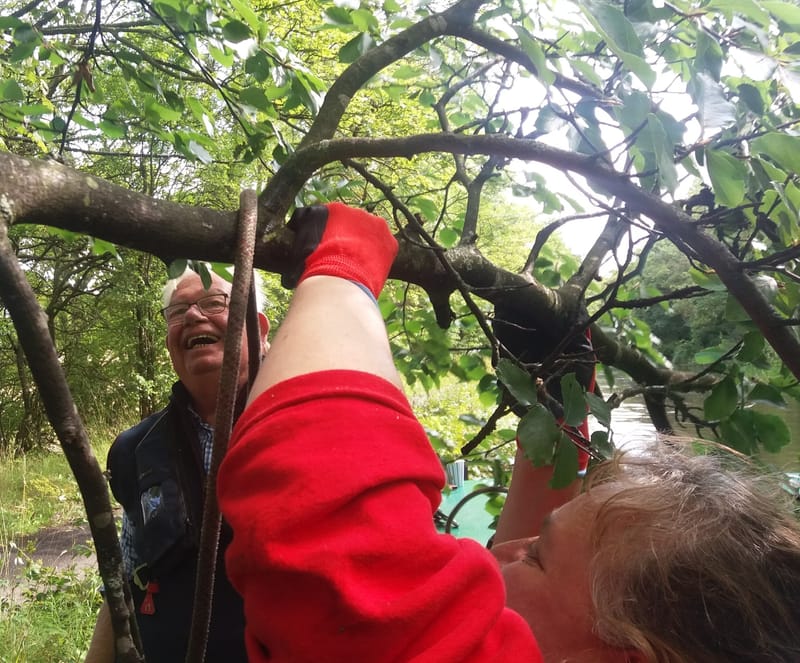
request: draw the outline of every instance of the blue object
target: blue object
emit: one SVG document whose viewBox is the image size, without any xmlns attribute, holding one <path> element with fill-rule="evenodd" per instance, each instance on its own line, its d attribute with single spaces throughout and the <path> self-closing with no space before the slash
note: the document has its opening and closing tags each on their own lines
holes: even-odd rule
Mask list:
<svg viewBox="0 0 800 663">
<path fill-rule="evenodd" d="M 505 488 L 493 486 L 490 480 L 466 480 L 462 487 L 452 489 L 448 491 L 443 491 L 441 504 L 434 520 L 438 531 L 447 532 L 448 518 L 450 522 L 449 533 L 459 538 L 472 538 L 485 546 L 495 531 L 490 527 L 495 517 L 486 510 L 486 503 L 498 494 L 508 492 Z"/>
</svg>

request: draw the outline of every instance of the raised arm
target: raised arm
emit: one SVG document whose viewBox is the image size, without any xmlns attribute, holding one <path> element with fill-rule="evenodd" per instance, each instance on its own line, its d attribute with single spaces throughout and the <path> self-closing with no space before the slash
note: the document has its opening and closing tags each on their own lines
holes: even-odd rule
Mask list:
<svg viewBox="0 0 800 663">
<path fill-rule="evenodd" d="M 400 389 L 382 319 L 375 304 L 397 246 L 383 220 L 337 204 L 322 212 L 300 214 L 322 223 L 322 232 L 312 233 L 298 288 L 256 381 L 250 403 L 238 422 L 218 479 L 219 504 L 235 535 L 225 557 L 231 581 L 244 598 L 248 655 L 253 663 L 349 663 L 354 662 L 481 663 L 518 660 L 541 661 L 531 630 L 522 618 L 504 607 L 505 595 L 497 564 L 478 542 L 438 534 L 432 521 L 444 482 L 442 467 Z"/>
<path fill-rule="evenodd" d="M 375 301 L 381 290 L 397 251 L 397 245 L 384 219 L 335 203 L 325 207 L 304 208 L 295 213 L 290 223 L 298 235 L 299 252 L 309 254 L 298 258 L 305 265 L 289 310 L 274 339 L 268 361 L 263 363 L 250 395 L 251 402 L 271 385 L 301 374 L 334 369 L 352 369 L 374 374 L 400 386 L 400 381 L 394 366 L 383 321 Z"/>
<path fill-rule="evenodd" d="M 498 521 L 493 541 L 493 546 L 512 540 L 538 536 L 545 518 L 549 513 L 575 497 L 580 491 L 581 483 L 578 479 L 568 487 L 554 490 L 550 487 L 549 483 L 553 475 L 553 466 L 535 467 L 519 448 L 515 457 L 508 495 Z"/>
</svg>

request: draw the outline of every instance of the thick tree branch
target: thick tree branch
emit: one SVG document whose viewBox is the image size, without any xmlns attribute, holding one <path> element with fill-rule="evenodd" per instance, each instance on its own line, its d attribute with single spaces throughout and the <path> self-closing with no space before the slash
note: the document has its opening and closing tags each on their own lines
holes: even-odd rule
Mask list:
<svg viewBox="0 0 800 663">
<path fill-rule="evenodd" d="M 235 254 L 235 213 L 190 207 L 152 199 L 52 162 L 29 160 L 7 154 L 0 154 L 0 170 L 7 174 L 0 182 L 0 217 L 11 223 L 32 223 L 51 225 L 97 237 L 162 257 L 190 257 L 231 263 Z M 449 262 L 473 294 L 493 303 L 511 294 L 549 326 L 558 325 L 565 308 L 558 293 L 537 283 L 529 277 L 499 269 L 471 247 L 456 247 L 445 252 Z M 401 250 L 389 276 L 419 285 L 428 292 L 444 296 L 459 287 L 431 250 L 401 239 Z M 594 325 L 592 338 L 602 362 L 619 368 L 642 384 L 664 384 L 680 381 L 672 371 L 655 367 L 643 354 L 618 343 Z M 254 264 L 261 269 L 280 273 L 289 267 L 290 232 L 282 227 L 282 219 L 278 229 L 262 238 L 255 251 Z M 678 212 L 665 204 L 660 217 L 673 218 Z M 584 167 L 588 160 L 573 154 L 572 162 Z M 552 156 L 553 148 L 545 148 L 542 153 Z M 471 137 L 461 137 L 464 143 L 471 143 Z"/>
</svg>

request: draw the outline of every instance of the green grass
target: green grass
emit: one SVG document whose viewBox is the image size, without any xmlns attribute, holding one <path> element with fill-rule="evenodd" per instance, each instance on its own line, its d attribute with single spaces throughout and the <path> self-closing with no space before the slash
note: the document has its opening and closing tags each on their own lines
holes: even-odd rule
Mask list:
<svg viewBox="0 0 800 663">
<path fill-rule="evenodd" d="M 0 458 L 0 538 L 6 542 L 11 537 L 34 533 L 44 527 L 85 521 L 85 514 L 77 485 L 65 458 L 59 450 L 16 458 Z"/>
<path fill-rule="evenodd" d="M 102 601 L 98 591 L 100 582 L 97 574 L 80 574 L 73 571 L 57 571 L 34 563 L 26 571 L 26 579 L 31 583 L 15 599 L 0 599 L 0 663 L 72 663 L 83 661 L 90 640 L 96 617 Z"/>
<path fill-rule="evenodd" d="M 0 578 L 0 663 L 73 663 L 83 661 L 102 599 L 98 591 L 101 581 L 96 571 L 57 570 L 30 560 L 31 546 L 20 543 L 25 537 L 34 534 L 42 528 L 85 523 L 85 512 L 77 485 L 65 458 L 59 449 L 16 458 L 0 457 L 0 565 L 12 560 L 12 545 L 19 549 L 22 557 L 29 559 L 23 574 L 24 582 Z M 105 466 L 106 447 L 95 451 L 101 467 Z M 85 552 L 89 556 L 93 549 L 87 545 Z"/>
</svg>

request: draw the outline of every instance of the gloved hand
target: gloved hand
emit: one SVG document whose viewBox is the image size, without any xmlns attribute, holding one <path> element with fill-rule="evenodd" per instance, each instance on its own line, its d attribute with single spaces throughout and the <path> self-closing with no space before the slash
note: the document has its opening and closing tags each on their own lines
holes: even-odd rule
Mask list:
<svg viewBox="0 0 800 663">
<path fill-rule="evenodd" d="M 352 208 L 340 203 L 327 204 L 298 208 L 289 219 L 288 226 L 296 233 L 292 249 L 293 270 L 282 277 L 282 286 L 292 288 L 310 276 L 321 275 L 341 277 L 365 285 L 376 299 L 382 289 L 398 250 L 397 241 L 392 235 L 385 220 L 360 209 Z"/>
</svg>

